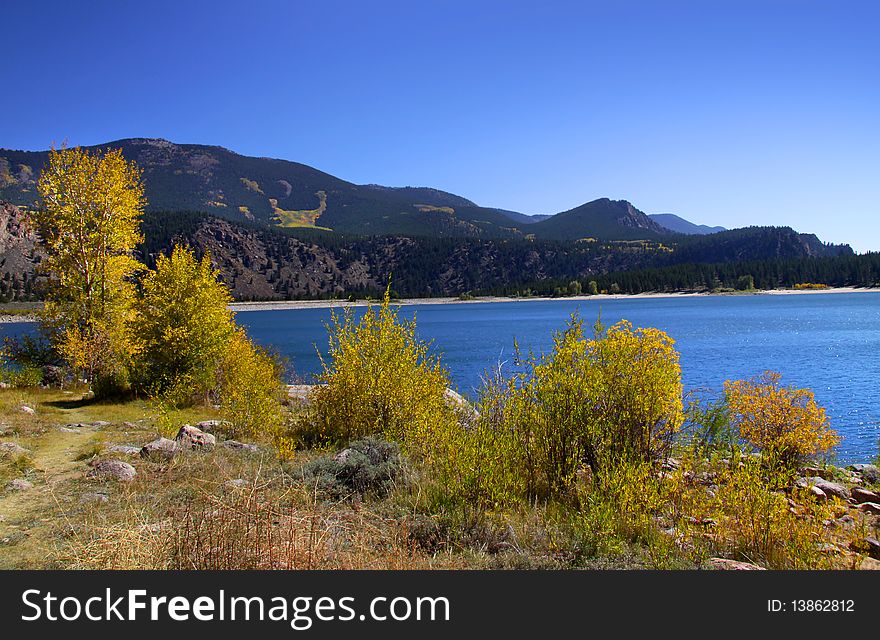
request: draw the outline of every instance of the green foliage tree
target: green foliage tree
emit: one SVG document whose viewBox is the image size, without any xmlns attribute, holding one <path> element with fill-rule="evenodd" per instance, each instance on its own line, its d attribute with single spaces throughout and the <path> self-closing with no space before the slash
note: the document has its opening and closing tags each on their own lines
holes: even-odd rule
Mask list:
<svg viewBox="0 0 880 640">
<path fill-rule="evenodd" d="M 574 280 L 568 283 L 568 292 L 570 295 L 577 296 L 581 295 L 582 291 L 582 286 L 579 280 Z"/>
<path fill-rule="evenodd" d="M 145 204 L 139 168 L 125 160 L 119 151 L 91 152 L 78 148 L 51 151 L 48 165 L 41 174 L 38 183 L 41 205 L 29 215 L 47 255 L 43 268 L 51 277 L 41 321 L 55 348 L 71 367 L 80 371 L 92 381 L 96 394 L 101 395 L 126 387 L 131 358 L 136 348 L 130 331 L 135 295 L 132 277 L 144 267 L 133 257 L 134 249 L 142 239 L 138 224 Z"/>
<path fill-rule="evenodd" d="M 587 290 L 589 295 L 598 295 L 599 291 L 598 284 L 595 280 L 591 280 L 588 284 L 588 288 Z"/>
</svg>

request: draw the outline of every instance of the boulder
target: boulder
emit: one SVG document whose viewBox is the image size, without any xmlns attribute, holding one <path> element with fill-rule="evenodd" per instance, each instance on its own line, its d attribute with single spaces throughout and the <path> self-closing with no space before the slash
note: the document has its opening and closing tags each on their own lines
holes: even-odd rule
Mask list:
<svg viewBox="0 0 880 640">
<path fill-rule="evenodd" d="M 212 432 L 216 431 L 224 426 L 229 424 L 228 422 L 221 420 L 212 419 L 198 422 L 195 426 L 205 432 Z"/>
<path fill-rule="evenodd" d="M 764 568 L 754 564 L 715 557 L 708 560 L 712 568 L 719 570 L 765 570 Z"/>
<path fill-rule="evenodd" d="M 178 445 L 176 441 L 161 437 L 144 445 L 140 450 L 140 455 L 142 458 L 157 459 L 163 459 L 168 460 L 172 459 L 178 450 Z"/>
<path fill-rule="evenodd" d="M 831 482 L 819 477 L 814 476 L 806 478 L 808 485 L 817 487 L 823 491 L 827 496 L 831 496 L 839 498 L 843 500 L 849 500 L 850 496 L 850 491 L 843 485 Z"/>
<path fill-rule="evenodd" d="M 812 496 L 818 501 L 823 502 L 827 500 L 827 496 L 823 490 L 816 486 L 810 486 L 808 490 Z"/>
<path fill-rule="evenodd" d="M 109 459 L 94 462 L 92 470 L 88 474 L 89 477 L 103 479 L 111 479 L 122 482 L 130 482 L 136 477 L 136 471 L 132 465 L 121 460 Z"/>
<path fill-rule="evenodd" d="M 28 454 L 28 450 L 13 442 L 2 442 L 0 445 L 0 457 L 13 457 Z"/>
<path fill-rule="evenodd" d="M 857 504 L 859 504 L 867 502 L 880 503 L 880 494 L 860 487 L 856 487 L 850 490 L 852 500 Z"/>
<path fill-rule="evenodd" d="M 29 415 L 33 415 L 36 413 L 35 409 L 27 405 L 21 405 L 19 409 L 21 412 Z"/>
<path fill-rule="evenodd" d="M 22 478 L 18 478 L 10 481 L 6 486 L 6 490 L 11 491 L 23 491 L 31 489 L 33 487 L 32 483 L 27 480 Z"/>
<path fill-rule="evenodd" d="M 858 505 L 858 510 L 863 513 L 875 515 L 880 515 L 880 503 L 874 502 L 865 502 Z"/>
<path fill-rule="evenodd" d="M 856 464 L 848 466 L 847 468 L 859 474 L 865 482 L 872 484 L 880 484 L 880 468 L 872 464 Z"/>
<path fill-rule="evenodd" d="M 861 540 L 855 540 L 851 542 L 850 547 L 853 550 L 866 555 L 876 560 L 880 560 L 880 541 L 872 537 L 866 537 Z"/>
<path fill-rule="evenodd" d="M 141 448 L 135 446 L 129 445 L 113 445 L 108 448 L 108 452 L 126 455 L 130 455 L 134 456 L 140 454 Z"/>
<path fill-rule="evenodd" d="M 192 449 L 205 449 L 213 447 L 216 443 L 216 437 L 203 431 L 197 427 L 188 424 L 182 426 L 175 438 L 180 447 Z"/>
<path fill-rule="evenodd" d="M 221 443 L 221 446 L 234 450 L 242 451 L 246 451 L 255 453 L 258 452 L 258 448 L 256 445 L 248 443 L 244 443 L 234 440 L 226 440 Z"/>
</svg>

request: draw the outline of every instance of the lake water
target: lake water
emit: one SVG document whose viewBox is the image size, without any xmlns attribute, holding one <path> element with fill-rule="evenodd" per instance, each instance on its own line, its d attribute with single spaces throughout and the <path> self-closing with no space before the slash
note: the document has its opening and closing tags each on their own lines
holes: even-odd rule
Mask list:
<svg viewBox="0 0 880 640">
<path fill-rule="evenodd" d="M 844 294 L 712 296 L 661 298 L 629 298 L 579 301 L 559 300 L 440 305 L 434 304 L 404 306 L 401 313 L 408 317 L 417 316 L 418 335 L 433 342 L 461 393 L 473 394 L 484 371 L 501 361 L 512 362 L 514 338 L 524 350 L 548 351 L 553 331 L 562 328 L 572 312 L 578 311 L 588 325 L 600 314 L 607 326 L 623 318 L 637 326 L 661 328 L 674 338 L 679 349 L 685 389 L 704 389 L 706 394 L 717 394 L 726 379 L 748 378 L 769 369 L 783 373 L 783 383 L 812 388 L 844 440 L 837 451 L 838 462 L 868 461 L 876 456 L 880 427 L 880 390 L 880 292 Z M 239 312 L 237 318 L 255 340 L 289 358 L 296 373 L 307 377 L 320 369 L 315 346 L 326 352 L 327 337 L 324 325 L 331 317 L 329 308 Z M 0 325 L 0 332 L 17 333 L 24 328 L 21 324 Z"/>
</svg>

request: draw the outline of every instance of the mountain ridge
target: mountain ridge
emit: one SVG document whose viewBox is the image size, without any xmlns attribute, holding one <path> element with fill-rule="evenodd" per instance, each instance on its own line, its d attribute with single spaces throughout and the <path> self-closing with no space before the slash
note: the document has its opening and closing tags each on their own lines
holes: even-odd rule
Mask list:
<svg viewBox="0 0 880 640">
<path fill-rule="evenodd" d="M 628 202 L 600 198 L 558 214 L 529 216 L 518 212 L 478 205 L 466 197 L 430 187 L 391 187 L 373 184 L 358 185 L 310 166 L 290 160 L 265 157 L 244 156 L 219 145 L 180 144 L 161 138 L 134 137 L 86 147 L 101 150 L 120 148 L 127 159 L 137 162 L 143 171 L 148 211 L 185 210 L 203 212 L 232 220 L 286 227 L 318 227 L 343 233 L 443 237 L 523 238 L 527 236 L 548 239 L 598 238 L 608 240 L 651 239 L 669 233 Z M 27 151 L 0 149 L 0 199 L 22 206 L 32 206 L 36 198 L 36 178 L 48 159 L 48 151 Z"/>
</svg>

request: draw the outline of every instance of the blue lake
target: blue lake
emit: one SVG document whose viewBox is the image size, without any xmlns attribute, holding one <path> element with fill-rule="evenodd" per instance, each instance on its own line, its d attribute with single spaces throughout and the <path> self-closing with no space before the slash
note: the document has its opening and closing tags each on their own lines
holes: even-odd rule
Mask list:
<svg viewBox="0 0 880 640">
<path fill-rule="evenodd" d="M 718 394 L 725 380 L 750 377 L 768 369 L 782 372 L 784 383 L 814 389 L 818 402 L 827 408 L 832 424 L 845 438 L 837 451 L 838 462 L 868 461 L 876 456 L 880 429 L 880 390 L 880 292 L 797 295 L 716 296 L 661 298 L 630 298 L 576 301 L 566 299 L 499 303 L 410 305 L 402 307 L 403 316 L 416 315 L 419 337 L 432 341 L 461 393 L 473 395 L 482 373 L 502 360 L 511 363 L 515 338 L 523 350 L 548 351 L 553 331 L 561 328 L 575 310 L 590 325 L 600 313 L 605 325 L 627 318 L 636 326 L 658 327 L 673 336 L 679 349 L 685 389 L 702 389 L 705 394 Z M 315 347 L 326 352 L 329 308 L 238 312 L 237 318 L 255 340 L 287 357 L 297 374 L 308 377 L 320 369 Z M 0 332 L 17 333 L 25 328 L 22 324 L 0 325 Z"/>
</svg>

